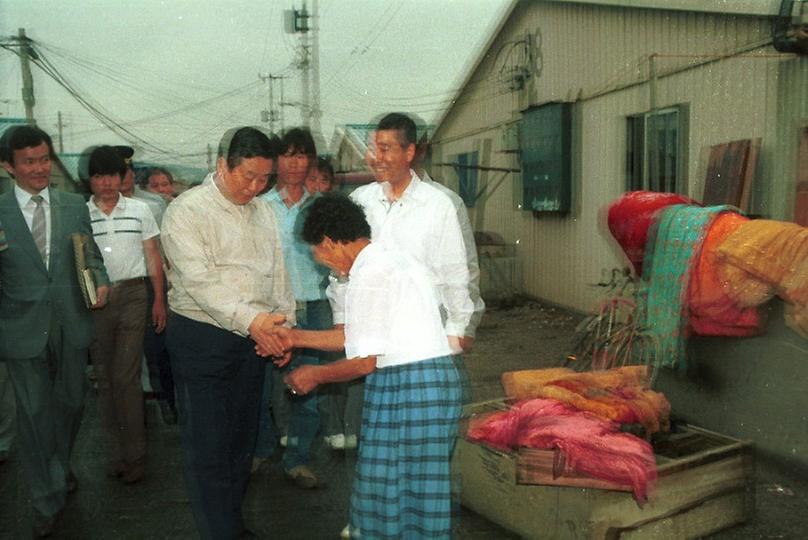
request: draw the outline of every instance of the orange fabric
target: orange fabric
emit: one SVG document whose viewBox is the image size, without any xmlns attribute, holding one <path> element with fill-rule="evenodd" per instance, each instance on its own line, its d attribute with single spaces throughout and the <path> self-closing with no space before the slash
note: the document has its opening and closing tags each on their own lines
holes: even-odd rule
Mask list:
<svg viewBox="0 0 808 540">
<path fill-rule="evenodd" d="M 769 220 L 756 220 L 743 224 L 718 247 L 719 256 L 729 266 L 734 267 L 771 286 L 778 296 L 789 304 L 786 309 L 786 323 L 803 336 L 808 337 L 808 228 L 793 223 Z M 744 294 L 740 286 L 735 286 L 736 292 L 739 296 Z"/>
<path fill-rule="evenodd" d="M 638 423 L 643 425 L 649 435 L 668 428 L 670 405 L 664 395 L 649 389 L 648 370 L 646 366 L 626 366 L 609 370 L 579 373 L 565 368 L 553 368 L 541 370 L 529 370 L 503 373 L 502 381 L 507 397 L 517 399 L 548 398 L 569 404 L 580 410 L 592 413 L 602 418 L 621 423 Z"/>
<path fill-rule="evenodd" d="M 718 247 L 749 219 L 735 212 L 726 212 L 719 215 L 710 226 L 705 237 L 700 254 L 691 270 L 688 291 L 689 322 L 693 333 L 701 335 L 724 336 L 748 336 L 760 333 L 761 321 L 760 315 L 755 307 L 762 302 L 739 304 L 730 292 L 729 284 L 733 284 L 747 293 L 765 297 L 770 294 L 768 287 L 738 269 L 722 269 L 723 264 L 717 251 Z"/>
</svg>

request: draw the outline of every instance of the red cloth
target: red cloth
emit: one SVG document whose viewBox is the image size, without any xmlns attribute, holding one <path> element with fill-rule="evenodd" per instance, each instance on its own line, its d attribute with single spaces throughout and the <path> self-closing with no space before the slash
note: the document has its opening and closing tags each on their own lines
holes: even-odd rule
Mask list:
<svg viewBox="0 0 808 540">
<path fill-rule="evenodd" d="M 648 235 L 649 228 L 654 221 L 658 211 L 668 206 L 679 204 L 688 204 L 701 206 L 698 202 L 679 194 L 641 191 L 635 191 L 626 193 L 610 204 L 608 211 L 608 226 L 612 235 L 621 247 L 634 267 L 638 276 L 642 276 L 642 267 L 645 245 Z"/>
<path fill-rule="evenodd" d="M 515 449 L 521 447 L 548 449 L 557 449 L 564 455 L 564 472 L 575 472 L 625 485 L 631 486 L 636 500 L 641 503 L 646 500 L 656 481 L 656 465 L 653 450 L 649 443 L 631 434 L 619 432 L 619 424 L 601 419 L 554 400 L 542 399 L 532 399 L 518 402 L 509 410 L 495 413 L 472 421 L 467 435 L 470 440 L 485 443 L 503 449 Z"/>
</svg>

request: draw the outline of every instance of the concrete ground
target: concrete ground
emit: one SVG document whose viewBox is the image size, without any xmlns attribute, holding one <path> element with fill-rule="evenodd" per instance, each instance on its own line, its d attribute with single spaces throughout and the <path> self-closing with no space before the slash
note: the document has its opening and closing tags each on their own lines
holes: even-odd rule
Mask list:
<svg viewBox="0 0 808 540">
<path fill-rule="evenodd" d="M 71 497 L 54 539 L 188 539 L 196 537 L 188 500 L 183 487 L 178 427 L 163 425 L 153 401 L 147 404 L 149 473 L 144 481 L 134 486 L 125 486 L 104 476 L 105 457 L 94 399 L 90 397 L 77 445 L 74 466 L 80 483 L 78 492 Z M 314 467 L 326 482 L 325 488 L 303 492 L 285 481 L 278 463 L 267 463 L 253 476 L 244 509 L 247 524 L 263 538 L 288 539 L 336 539 L 346 522 L 351 473 L 355 460 L 354 453 L 335 453 L 321 446 L 316 451 Z M 467 359 L 474 401 L 497 398 L 502 394 L 498 378 L 503 371 L 553 366 L 565 348 L 578 317 L 565 312 L 531 303 L 490 310 L 483 322 L 474 351 Z M 744 524 L 716 534 L 713 538 L 724 540 L 755 538 L 808 538 L 808 479 L 805 474 L 783 468 L 781 464 L 758 460 L 756 474 L 756 513 Z M 12 453 L 10 460 L 0 467 L 0 539 L 22 539 L 31 537 L 31 515 L 26 487 L 16 454 Z M 458 538 L 488 540 L 518 538 L 504 529 L 467 510 L 460 510 L 456 529 Z"/>
</svg>

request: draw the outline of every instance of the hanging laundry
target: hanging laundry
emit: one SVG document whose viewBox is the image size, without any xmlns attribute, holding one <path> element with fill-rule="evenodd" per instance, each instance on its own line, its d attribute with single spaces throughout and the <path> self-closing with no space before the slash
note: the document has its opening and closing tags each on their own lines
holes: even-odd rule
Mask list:
<svg viewBox="0 0 808 540">
<path fill-rule="evenodd" d="M 735 212 L 724 212 L 717 216 L 706 233 L 700 253 L 691 270 L 687 299 L 689 315 L 689 324 L 693 334 L 707 336 L 747 336 L 756 335 L 761 332 L 761 318 L 756 306 L 771 297 L 773 292 L 769 286 L 736 267 L 729 267 L 722 261 L 718 252 L 718 247 L 743 224 L 748 223 L 749 219 Z M 743 282 L 743 290 L 754 296 L 755 301 L 750 303 L 740 302 L 738 296 L 732 293 L 732 287 Z"/>
<path fill-rule="evenodd" d="M 753 220 L 738 227 L 718 248 L 719 255 L 726 266 L 739 269 L 758 281 L 766 284 L 787 303 L 786 310 L 786 324 L 804 337 L 808 337 L 808 228 L 792 223 L 769 220 Z M 760 300 L 760 291 L 755 287 L 750 287 L 747 281 L 728 283 L 733 295 L 748 304 Z"/>
<path fill-rule="evenodd" d="M 659 345 L 657 365 L 686 370 L 685 344 L 690 331 L 688 324 L 689 315 L 687 297 L 691 268 L 698 259 L 706 232 L 719 213 L 736 210 L 729 206 L 702 207 L 687 205 L 673 205 L 662 210 L 657 220 L 650 230 L 646 245 L 643 266 L 643 285 L 638 296 L 638 309 L 642 326 L 655 337 Z"/>
</svg>

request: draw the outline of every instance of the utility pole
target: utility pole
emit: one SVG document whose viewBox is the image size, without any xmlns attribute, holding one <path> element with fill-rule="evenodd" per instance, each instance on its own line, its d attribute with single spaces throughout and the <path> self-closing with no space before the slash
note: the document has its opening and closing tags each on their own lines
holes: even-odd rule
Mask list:
<svg viewBox="0 0 808 540">
<path fill-rule="evenodd" d="M 22 96 L 25 109 L 27 123 L 31 125 L 35 125 L 33 110 L 35 103 L 33 80 L 30 67 L 30 59 L 38 60 L 38 56 L 31 46 L 31 40 L 26 36 L 24 28 L 19 28 L 17 37 L 21 66 L 22 84 Z"/>
<path fill-rule="evenodd" d="M 309 38 L 310 34 L 309 15 L 307 11 L 305 0 L 299 17 L 304 21 L 300 31 L 301 55 L 299 66 L 301 73 L 302 94 L 301 117 L 301 122 L 304 127 L 309 127 L 310 123 L 311 102 L 310 101 L 310 47 Z"/>
<path fill-rule="evenodd" d="M 323 145 L 324 140 L 320 132 L 321 128 L 320 123 L 321 116 L 319 82 L 319 25 L 318 20 L 319 0 L 312 0 L 312 13 L 308 12 L 306 0 L 303 0 L 302 8 L 289 10 L 285 13 L 285 29 L 287 33 L 299 34 L 300 40 L 299 58 L 297 66 L 301 74 L 301 101 L 299 105 L 301 109 L 301 124 L 309 128 L 319 147 Z"/>
<path fill-rule="evenodd" d="M 261 111 L 261 120 L 268 125 L 270 131 L 274 133 L 275 131 L 275 125 L 278 120 L 282 118 L 275 106 L 274 93 L 274 82 L 279 81 L 281 85 L 281 106 L 283 99 L 282 95 L 283 93 L 283 77 L 270 74 L 262 75 L 259 72 L 259 79 L 267 83 L 267 91 L 268 97 L 267 108 Z"/>
<path fill-rule="evenodd" d="M 62 115 L 61 111 L 58 111 L 57 116 L 58 119 L 57 124 L 58 134 L 58 138 L 59 154 L 64 153 L 63 136 L 63 129 L 64 125 L 62 119 Z"/>
<path fill-rule="evenodd" d="M 310 58 L 311 85 L 310 94 L 310 105 L 309 114 L 312 133 L 320 135 L 321 131 L 321 126 L 320 122 L 322 114 L 320 107 L 320 84 L 319 61 L 319 0 L 312 0 L 312 13 L 311 18 L 312 22 Z"/>
<path fill-rule="evenodd" d="M 284 107 L 288 105 L 284 100 L 284 89 L 283 78 L 281 78 L 280 81 L 280 131 L 284 132 L 285 128 L 285 124 Z"/>
</svg>

